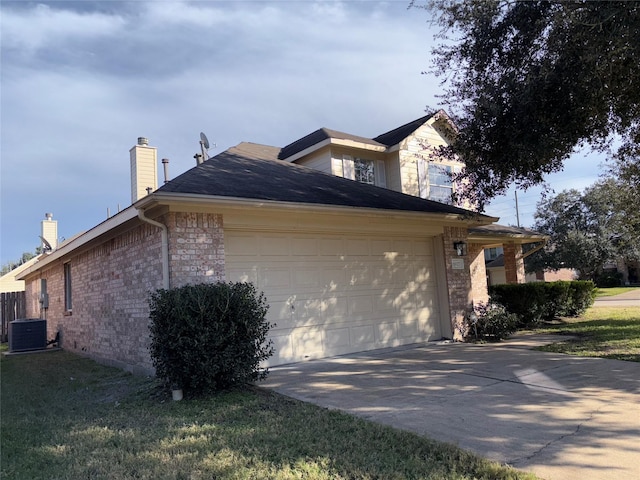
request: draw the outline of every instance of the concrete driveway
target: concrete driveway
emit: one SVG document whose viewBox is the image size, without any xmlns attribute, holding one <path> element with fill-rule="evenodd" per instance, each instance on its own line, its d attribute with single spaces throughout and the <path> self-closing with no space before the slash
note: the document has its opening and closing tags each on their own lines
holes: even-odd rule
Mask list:
<svg viewBox="0 0 640 480">
<path fill-rule="evenodd" d="M 329 408 L 338 409 L 378 422 L 458 445 L 486 457 L 538 475 L 547 480 L 640 479 L 640 363 L 577 357 L 532 351 L 531 346 L 554 341 L 554 336 L 520 335 L 500 344 L 427 343 L 318 360 L 271 368 L 269 378 L 260 384 L 288 396 Z"/>
<path fill-rule="evenodd" d="M 625 293 L 613 296 L 601 297 L 597 298 L 594 303 L 595 307 L 601 306 L 608 307 L 621 307 L 625 306 L 630 307 L 640 307 L 640 288 L 636 288 L 636 289 Z"/>
</svg>

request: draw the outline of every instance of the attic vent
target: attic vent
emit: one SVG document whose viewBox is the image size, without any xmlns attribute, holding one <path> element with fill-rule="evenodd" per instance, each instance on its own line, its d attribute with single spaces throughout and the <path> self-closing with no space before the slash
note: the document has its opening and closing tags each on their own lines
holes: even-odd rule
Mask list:
<svg viewBox="0 0 640 480">
<path fill-rule="evenodd" d="M 145 145 L 145 146 L 149 144 L 149 142 L 148 138 L 144 137 L 138 137 L 137 142 L 138 145 Z"/>
</svg>

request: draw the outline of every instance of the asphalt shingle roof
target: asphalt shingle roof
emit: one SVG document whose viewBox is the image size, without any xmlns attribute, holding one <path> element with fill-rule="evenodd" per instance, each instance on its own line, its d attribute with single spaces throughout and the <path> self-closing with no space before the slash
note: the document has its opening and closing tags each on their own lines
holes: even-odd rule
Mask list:
<svg viewBox="0 0 640 480">
<path fill-rule="evenodd" d="M 274 147 L 260 146 L 256 144 L 241 144 L 209 159 L 172 180 L 157 190 L 158 193 L 175 193 L 205 195 L 283 202 L 406 211 L 464 215 L 471 212 L 456 207 L 339 177 L 288 162 L 273 159 Z M 264 154 L 261 159 L 260 152 Z"/>
<path fill-rule="evenodd" d="M 429 114 L 392 130 L 375 137 L 373 140 L 382 144 L 388 147 L 399 143 L 410 135 L 434 115 L 433 114 Z"/>
<path fill-rule="evenodd" d="M 310 147 L 330 138 L 349 140 L 361 143 L 384 147 L 382 144 L 371 139 L 325 128 L 321 128 L 301 138 L 282 148 L 278 157 L 280 159 L 286 159 Z"/>
</svg>

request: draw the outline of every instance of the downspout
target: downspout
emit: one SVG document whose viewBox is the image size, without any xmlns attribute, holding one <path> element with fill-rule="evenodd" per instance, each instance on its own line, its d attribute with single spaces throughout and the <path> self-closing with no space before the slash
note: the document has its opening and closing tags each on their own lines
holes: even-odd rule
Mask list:
<svg viewBox="0 0 640 480">
<path fill-rule="evenodd" d="M 138 209 L 138 217 L 144 222 L 157 227 L 161 229 L 161 247 L 162 265 L 163 287 L 166 290 L 170 288 L 169 269 L 169 258 L 168 235 L 168 229 L 166 225 L 146 217 L 143 209 Z"/>
</svg>

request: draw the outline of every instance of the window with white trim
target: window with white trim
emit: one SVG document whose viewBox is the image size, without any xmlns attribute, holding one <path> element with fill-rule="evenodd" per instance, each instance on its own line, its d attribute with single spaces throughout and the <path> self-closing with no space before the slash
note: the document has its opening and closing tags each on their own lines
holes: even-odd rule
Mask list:
<svg viewBox="0 0 640 480">
<path fill-rule="evenodd" d="M 419 197 L 432 200 L 442 203 L 451 204 L 453 203 L 452 195 L 454 191 L 454 186 L 451 175 L 457 169 L 451 166 L 428 161 L 420 157 L 417 163 L 418 173 Z"/>
<path fill-rule="evenodd" d="M 376 160 L 366 159 L 344 154 L 341 158 L 334 158 L 334 162 L 338 162 L 338 172 L 342 171 L 342 176 L 359 182 L 377 186 L 386 187 L 386 174 L 384 161 L 380 160 Z"/>
<path fill-rule="evenodd" d="M 434 163 L 429 163 L 428 168 L 429 192 L 428 199 L 448 204 L 452 204 L 453 184 L 451 176 L 453 167 Z"/>
</svg>

